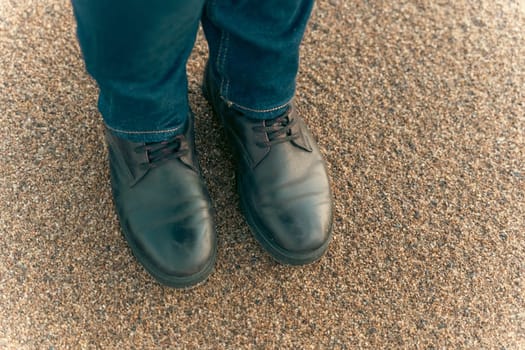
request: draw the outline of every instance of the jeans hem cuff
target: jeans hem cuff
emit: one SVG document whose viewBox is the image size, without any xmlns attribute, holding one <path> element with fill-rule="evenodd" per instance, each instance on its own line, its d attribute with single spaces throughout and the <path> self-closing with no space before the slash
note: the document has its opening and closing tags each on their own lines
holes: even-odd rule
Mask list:
<svg viewBox="0 0 525 350">
<path fill-rule="evenodd" d="M 182 132 L 183 128 L 183 124 L 177 127 L 167 129 L 159 130 L 132 131 L 128 130 L 117 129 L 105 124 L 106 128 L 110 131 L 117 136 L 133 142 L 159 142 L 176 135 Z"/>
<path fill-rule="evenodd" d="M 234 108 L 242 112 L 250 117 L 258 119 L 267 119 L 271 118 L 276 117 L 282 113 L 286 109 L 290 106 L 294 98 L 294 97 L 289 98 L 285 103 L 282 103 L 275 107 L 263 109 L 256 109 L 244 106 L 238 103 L 231 101 L 227 99 L 223 96 L 220 98 L 225 102 L 227 106 Z"/>
</svg>

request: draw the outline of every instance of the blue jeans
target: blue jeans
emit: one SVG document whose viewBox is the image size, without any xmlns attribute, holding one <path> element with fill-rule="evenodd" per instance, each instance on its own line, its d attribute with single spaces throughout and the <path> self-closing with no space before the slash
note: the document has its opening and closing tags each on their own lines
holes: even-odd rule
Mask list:
<svg viewBox="0 0 525 350">
<path fill-rule="evenodd" d="M 240 110 L 248 117 L 266 119 L 276 117 L 286 109 L 295 94 L 295 82 L 299 60 L 299 48 L 314 0 L 147 0 L 72 0 L 75 16 L 77 20 L 77 33 L 87 69 L 97 82 L 100 88 L 99 109 L 108 128 L 119 136 L 135 142 L 152 142 L 159 141 L 180 133 L 189 112 L 187 90 L 186 63 L 194 44 L 200 20 L 204 29 L 210 52 L 208 64 L 212 78 L 219 88 L 222 99 L 231 106 Z"/>
</svg>

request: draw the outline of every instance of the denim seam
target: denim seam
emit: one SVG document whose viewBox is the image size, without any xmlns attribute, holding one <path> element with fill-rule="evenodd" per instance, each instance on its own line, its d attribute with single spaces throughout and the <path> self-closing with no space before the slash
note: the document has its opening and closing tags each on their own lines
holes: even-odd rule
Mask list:
<svg viewBox="0 0 525 350">
<path fill-rule="evenodd" d="M 229 85 L 229 79 L 227 79 L 227 75 L 225 70 L 226 60 L 228 48 L 229 36 L 227 32 L 221 31 L 221 36 L 219 46 L 217 61 L 217 70 L 220 76 L 221 76 L 220 91 L 221 94 L 228 95 Z"/>
<path fill-rule="evenodd" d="M 233 101 L 228 100 L 226 97 L 221 95 L 221 99 L 223 99 L 228 106 L 235 106 L 236 108 L 251 112 L 260 113 L 264 113 L 276 111 L 282 109 L 286 107 L 293 101 L 294 97 L 291 98 L 285 103 L 276 107 L 271 108 L 267 109 L 255 109 L 243 106 Z"/>
<path fill-rule="evenodd" d="M 228 53 L 230 37 L 229 33 L 226 32 L 225 37 L 226 35 L 225 44 L 225 48 L 224 52 L 223 63 L 224 79 L 226 80 L 226 84 L 224 92 L 224 93 L 227 97 L 229 95 L 230 81 L 227 76 L 225 66 L 226 68 L 226 64 Z"/>
<path fill-rule="evenodd" d="M 183 126 L 179 126 L 175 128 L 172 128 L 163 130 L 159 130 L 139 131 L 128 131 L 114 128 L 106 124 L 106 127 L 110 130 L 117 133 L 128 134 L 137 134 L 135 135 L 142 134 L 159 134 L 173 132 L 180 130 Z"/>
</svg>

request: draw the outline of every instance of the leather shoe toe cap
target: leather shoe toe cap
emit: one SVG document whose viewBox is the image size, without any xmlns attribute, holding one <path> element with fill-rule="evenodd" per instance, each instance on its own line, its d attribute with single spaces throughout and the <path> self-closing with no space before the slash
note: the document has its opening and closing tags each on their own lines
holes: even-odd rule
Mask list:
<svg viewBox="0 0 525 350">
<path fill-rule="evenodd" d="M 275 208 L 266 208 L 269 210 L 263 210 L 263 214 L 264 220 L 272 237 L 279 246 L 288 251 L 298 253 L 312 251 L 317 249 L 324 245 L 330 237 L 330 222 L 329 215 L 319 215 L 319 211 L 313 208 L 309 210 L 304 208 L 291 209 L 275 212 Z"/>
<path fill-rule="evenodd" d="M 184 226 L 179 223 L 165 224 L 160 227 L 148 229 L 148 234 L 133 234 L 135 243 L 138 249 L 134 254 L 141 254 L 145 264 L 150 270 L 152 269 L 166 276 L 177 277 L 188 277 L 197 274 L 206 268 L 214 258 L 215 254 L 215 239 L 214 230 L 208 221 L 202 221 L 200 224 L 193 222 L 192 225 Z M 128 226 L 128 232 L 132 231 Z"/>
</svg>

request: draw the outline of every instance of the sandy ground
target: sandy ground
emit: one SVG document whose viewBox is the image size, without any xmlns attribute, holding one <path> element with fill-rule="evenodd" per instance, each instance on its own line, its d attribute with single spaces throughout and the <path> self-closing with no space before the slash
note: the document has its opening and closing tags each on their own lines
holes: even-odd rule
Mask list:
<svg viewBox="0 0 525 350">
<path fill-rule="evenodd" d="M 327 158 L 335 199 L 335 236 L 327 256 L 311 266 L 294 268 L 277 265 L 256 243 L 239 211 L 231 159 L 220 127 L 198 89 L 208 50 L 201 34 L 188 66 L 191 104 L 197 116 L 197 140 L 203 167 L 217 213 L 219 252 L 216 270 L 205 285 L 190 291 L 173 290 L 156 284 L 134 260 L 119 230 L 111 199 L 102 122 L 96 108 L 97 87 L 85 72 L 75 36 L 71 8 L 66 0 L 0 0 L 0 287 L 0 349 L 151 349 L 156 348 L 267 349 L 525 349 L 525 10 L 524 1 L 351 1 L 342 0 L 318 1 L 304 42 L 297 96 L 299 106 Z"/>
</svg>

